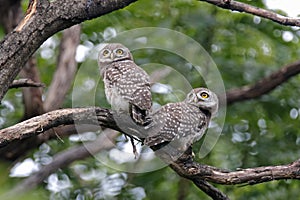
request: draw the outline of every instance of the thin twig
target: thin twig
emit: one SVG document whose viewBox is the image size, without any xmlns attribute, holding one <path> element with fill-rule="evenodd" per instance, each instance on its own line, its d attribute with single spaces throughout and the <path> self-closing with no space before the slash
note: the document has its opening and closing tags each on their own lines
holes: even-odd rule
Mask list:
<svg viewBox="0 0 300 200">
<path fill-rule="evenodd" d="M 13 88 L 28 87 L 44 87 L 46 86 L 42 83 L 39 83 L 35 82 L 30 79 L 20 79 L 18 80 L 14 80 L 12 84 L 8 87 L 11 89 Z"/>
</svg>

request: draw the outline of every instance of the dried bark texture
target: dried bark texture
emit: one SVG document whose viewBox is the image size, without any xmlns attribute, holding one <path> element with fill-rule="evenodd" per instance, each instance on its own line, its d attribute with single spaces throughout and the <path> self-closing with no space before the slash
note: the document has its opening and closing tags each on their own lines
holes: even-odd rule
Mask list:
<svg viewBox="0 0 300 200">
<path fill-rule="evenodd" d="M 42 98 L 42 87 L 22 87 L 22 93 L 24 108 L 24 112 L 22 120 L 24 120 L 44 113 Z M 22 19 L 23 13 L 21 8 L 20 1 L 12 1 L 11 3 L 7 3 L 11 1 L 4 2 L 4 7 L 5 8 L 1 7 L 5 14 L 0 18 L 4 19 L 2 22 L 5 28 L 6 33 L 13 31 L 13 30 Z M 32 137 L 24 141 L 18 141 L 0 150 L 0 157 L 7 159 L 14 159 L 24 154 L 33 146 L 32 144 L 36 143 L 36 137 Z M 32 82 L 40 82 L 40 78 L 38 70 L 36 65 L 36 61 L 34 57 L 30 57 L 23 68 L 19 74 L 21 78 L 32 80 Z M 3 2 L 0 2 L 1 5 Z"/>
<path fill-rule="evenodd" d="M 243 169 L 236 171 L 230 171 L 210 166 L 197 163 L 191 160 L 183 162 L 183 159 L 177 162 L 170 165 L 172 169 L 176 171 L 180 175 L 186 178 L 193 180 L 204 180 L 215 183 L 220 184 L 228 185 L 247 184 L 252 185 L 256 184 L 275 180 L 288 179 L 300 179 L 300 159 L 296 161 L 286 165 L 273 166 L 269 166 L 253 168 Z"/>
<path fill-rule="evenodd" d="M 11 1 L 0 0 L 0 9 L 9 10 L 7 19 L 12 16 L 18 16 L 18 18 L 10 18 L 9 21 L 3 21 L 10 27 L 7 32 L 11 31 L 0 44 L 0 67 L 1 81 L 0 95 L 0 102 L 2 98 L 1 93 L 3 89 L 4 96 L 6 88 L 10 81 L 14 79 L 15 75 L 22 69 L 21 77 L 29 78 L 39 82 L 39 75 L 35 65 L 34 59 L 31 58 L 26 65 L 26 61 L 35 50 L 43 42 L 54 33 L 72 25 L 91 18 L 96 17 L 119 8 L 129 5 L 131 1 L 114 1 L 112 4 L 109 0 L 98 2 L 86 2 L 60 1 L 50 2 L 41 0 L 31 0 L 25 17 L 14 31 L 12 30 L 22 17 L 22 13 L 20 5 L 17 0 Z M 80 32 L 80 28 L 76 26 L 64 32 L 60 50 L 61 55 L 58 59 L 58 64 L 56 73 L 49 89 L 49 92 L 45 102 L 42 102 L 42 93 L 41 88 L 23 88 L 23 95 L 25 111 L 23 120 L 42 114 L 46 111 L 57 109 L 62 106 L 66 94 L 72 82 L 77 66 L 75 59 L 76 48 L 79 42 Z M 23 155 L 29 150 L 52 138 L 61 137 L 76 133 L 74 126 L 65 126 L 49 130 L 43 134 L 36 137 L 16 141 L 15 143 L 0 149 L 0 159 L 14 160 Z"/>
<path fill-rule="evenodd" d="M 44 109 L 47 111 L 51 111 L 57 109 L 61 107 L 65 99 L 65 97 L 72 84 L 77 68 L 77 63 L 75 59 L 76 49 L 79 44 L 80 40 L 80 36 L 81 30 L 80 25 L 76 25 L 68 29 L 64 30 L 63 35 L 60 46 L 59 55 L 57 64 L 57 68 L 54 75 L 50 86 L 48 92 L 47 97 L 44 103 Z"/>
<path fill-rule="evenodd" d="M 4 129 L 0 130 L 0 147 L 3 147 L 13 141 L 22 139 L 41 134 L 50 129 L 61 125 L 65 125 L 74 124 L 74 122 L 81 124 L 90 124 L 103 126 L 119 130 L 113 119 L 113 115 L 108 109 L 98 108 L 94 108 L 85 108 L 65 109 L 57 110 L 49 112 L 44 114 L 24 121 L 17 124 Z"/>
<path fill-rule="evenodd" d="M 243 3 L 231 0 L 201 0 L 199 1 L 204 1 L 222 8 L 252 14 L 258 16 L 268 19 L 283 25 L 296 26 L 300 26 L 300 20 L 299 18 L 295 18 L 283 16 L 279 14 L 260 8 Z"/>
<path fill-rule="evenodd" d="M 39 47 L 45 40 L 55 33 L 59 31 L 89 19 L 95 18 L 126 6 L 135 1 L 133 0 L 108 0 L 86 1 L 77 0 L 73 1 L 69 0 L 58 0 L 49 2 L 46 0 L 33 0 L 26 16 L 16 29 L 8 34 L 0 44 L 0 72 L 1 76 L 0 83 L 1 86 L 0 91 L 0 101 L 15 78 L 28 59 Z"/>
</svg>

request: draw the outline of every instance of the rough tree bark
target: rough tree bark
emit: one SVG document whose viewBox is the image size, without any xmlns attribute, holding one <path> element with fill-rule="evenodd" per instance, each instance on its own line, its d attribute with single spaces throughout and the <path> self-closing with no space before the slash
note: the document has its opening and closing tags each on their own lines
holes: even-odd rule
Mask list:
<svg viewBox="0 0 300 200">
<path fill-rule="evenodd" d="M 44 113 L 44 109 L 42 99 L 42 87 L 22 87 L 22 96 L 24 108 L 23 118 L 20 120 L 24 120 Z M 12 31 L 22 19 L 23 15 L 22 9 L 20 4 L 20 0 L 16 0 L 11 3 L 4 2 L 0 2 L 1 8 L 4 14 L 2 18 L 3 19 L 2 23 L 5 28 L 5 32 L 8 33 Z M 25 150 L 29 149 L 36 140 L 36 137 L 27 139 L 26 141 L 18 141 L 0 150 L 0 157 L 7 159 L 14 159 L 22 155 L 26 152 Z M 39 70 L 37 69 L 36 60 L 34 56 L 30 57 L 20 72 L 18 77 L 22 78 L 32 80 L 32 82 L 40 82 Z"/>
<path fill-rule="evenodd" d="M 120 130 L 113 119 L 113 113 L 107 109 L 101 108 L 75 108 L 73 109 L 64 109 L 52 111 L 39 116 L 34 117 L 30 119 L 4 129 L 0 130 L 0 147 L 3 147 L 15 140 L 19 140 L 43 133 L 48 130 L 54 127 L 58 127 L 60 125 L 65 125 L 74 124 L 74 120 L 78 123 L 84 124 L 85 123 L 103 126 L 117 130 Z"/>
<path fill-rule="evenodd" d="M 26 16 L 16 29 L 8 34 L 0 44 L 0 72 L 1 76 L 0 83 L 1 86 L 0 91 L 0 102 L 7 91 L 7 90 L 28 59 L 40 46 L 45 40 L 55 33 L 59 31 L 89 19 L 95 18 L 126 6 L 135 1 L 133 0 L 108 0 L 88 1 L 74 0 L 76 1 L 66 0 L 58 0 L 50 2 L 46 0 L 33 0 Z"/>
<path fill-rule="evenodd" d="M 75 26 L 65 30 L 62 37 L 56 71 L 48 92 L 45 102 L 42 101 L 42 91 L 40 87 L 23 87 L 22 89 L 24 108 L 23 120 L 42 114 L 46 111 L 57 109 L 62 106 L 65 96 L 71 85 L 77 68 L 77 64 L 75 60 L 76 47 L 78 47 L 80 35 L 80 25 L 75 25 Z M 71 127 L 64 127 L 54 130 L 56 131 L 50 130 L 46 133 L 37 137 L 30 138 L 26 140 L 18 141 L 0 150 L 0 157 L 3 159 L 14 160 L 23 155 L 31 149 L 37 146 L 51 138 L 64 135 L 74 134 L 76 131 Z M 10 4 L 5 1 L 0 3 L 1 7 L 5 15 L 0 19 L 8 19 L 2 21 L 3 26 L 8 28 L 5 29 L 6 33 L 11 32 L 21 20 L 23 15 L 19 1 L 13 2 Z M 15 80 L 9 88 L 23 86 L 31 82 L 31 86 L 36 82 L 40 82 L 40 78 L 36 63 L 35 57 L 30 57 L 20 73 L 20 78 L 25 78 L 18 82 L 19 86 Z"/>
</svg>

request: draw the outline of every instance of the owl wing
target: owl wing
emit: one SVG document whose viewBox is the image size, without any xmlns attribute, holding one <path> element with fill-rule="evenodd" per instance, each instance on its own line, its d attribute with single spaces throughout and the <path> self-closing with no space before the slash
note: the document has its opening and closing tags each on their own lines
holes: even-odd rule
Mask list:
<svg viewBox="0 0 300 200">
<path fill-rule="evenodd" d="M 129 101 L 129 112 L 131 117 L 137 124 L 145 126 L 152 122 L 148 116 L 152 106 L 152 97 L 150 89 L 150 84 L 148 74 L 141 68 L 131 61 L 121 64 L 126 67 L 117 67 L 120 71 L 122 77 L 118 83 L 120 89 L 120 93 L 125 99 Z"/>
<path fill-rule="evenodd" d="M 145 144 L 151 147 L 155 146 L 154 150 L 166 145 L 172 142 L 173 149 L 177 148 L 181 151 L 184 151 L 196 141 L 200 139 L 206 131 L 208 123 L 207 118 L 199 109 L 193 106 L 190 106 L 184 103 L 176 103 L 174 104 L 168 104 L 167 108 L 161 109 L 157 115 L 165 117 L 163 121 L 164 124 L 158 133 L 145 139 Z M 155 122 L 157 117 L 153 117 L 153 119 Z M 163 113 L 167 113 L 165 116 L 163 116 Z"/>
<path fill-rule="evenodd" d="M 149 116 L 149 111 L 151 110 L 152 104 L 152 98 L 150 90 L 150 85 L 142 88 L 137 89 L 132 96 L 132 98 L 129 102 L 129 106 L 130 114 L 133 120 L 137 123 L 144 126 L 149 124 L 150 122 L 151 124 L 151 120 Z"/>
<path fill-rule="evenodd" d="M 134 91 L 132 91 L 130 98 L 130 103 L 138 107 L 139 109 L 144 110 L 150 110 L 152 106 L 152 99 L 150 83 L 148 74 L 141 68 L 134 63 L 132 64 L 135 65 L 131 68 L 127 68 L 130 72 L 129 79 L 133 82 L 131 83 L 135 85 Z"/>
<path fill-rule="evenodd" d="M 152 115 L 151 117 L 153 121 L 154 127 L 152 132 L 149 137 L 148 137 L 144 140 L 144 144 L 151 147 L 155 147 L 160 148 L 165 145 L 172 141 L 176 136 L 177 131 L 180 126 L 180 116 L 183 112 L 180 106 L 180 103 L 171 103 L 164 106 L 159 110 Z"/>
</svg>

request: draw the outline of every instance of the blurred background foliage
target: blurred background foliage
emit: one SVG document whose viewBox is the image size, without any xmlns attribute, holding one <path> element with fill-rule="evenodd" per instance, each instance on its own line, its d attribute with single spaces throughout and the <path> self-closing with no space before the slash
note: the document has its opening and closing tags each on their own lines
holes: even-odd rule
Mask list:
<svg viewBox="0 0 300 200">
<path fill-rule="evenodd" d="M 192 38 L 201 44 L 210 55 L 218 67 L 223 79 L 226 89 L 236 88 L 255 82 L 286 65 L 299 59 L 300 50 L 299 45 L 300 29 L 295 27 L 282 26 L 269 20 L 247 14 L 220 9 L 215 6 L 192 0 L 157 1 L 141 0 L 126 8 L 106 15 L 99 18 L 82 23 L 81 45 L 77 48 L 83 55 L 78 55 L 79 69 L 91 66 L 89 74 L 96 74 L 93 67 L 97 66 L 96 62 L 89 57 L 90 50 L 106 38 L 123 31 L 143 27 L 162 27 L 178 31 Z M 271 92 L 256 99 L 235 103 L 227 107 L 227 114 L 222 134 L 214 148 L 208 155 L 199 162 L 222 168 L 231 169 L 283 164 L 289 163 L 299 158 L 300 152 L 299 116 L 300 108 L 300 77 L 296 76 Z M 144 173 L 127 173 L 112 169 L 104 165 L 92 157 L 73 163 L 70 167 L 60 170 L 48 178 L 46 182 L 22 199 L 74 199 L 78 200 L 89 199 L 176 199 L 180 197 L 187 199 L 211 199 L 189 182 L 182 179 L 167 167 L 155 171 Z M 300 181 L 282 180 L 251 186 L 227 186 L 215 185 L 233 199 L 295 199 L 299 198 Z M 177 56 L 161 51 L 144 50 L 133 52 L 135 60 L 138 64 L 159 63 L 177 68 L 193 87 L 202 86 L 203 82 L 194 71 L 189 68 L 182 68 L 183 60 Z M 42 82 L 49 86 L 54 72 L 61 33 L 58 33 L 45 42 L 35 55 L 37 59 Z M 49 163 L 54 155 L 62 150 L 79 143 L 81 141 L 68 138 L 64 138 L 64 143 L 59 140 L 50 141 L 33 151 L 24 158 L 20 158 L 17 164 L 21 164 L 26 158 L 29 168 Z M 2 128 L 18 122 L 22 117 L 23 111 L 21 89 L 12 89 L 7 94 L 1 105 L 0 124 Z M 109 107 L 105 100 L 102 81 L 91 79 L 92 76 L 76 76 L 76 85 L 83 90 L 97 87 L 95 100 L 97 106 Z M 1 193 L 7 191 L 23 178 L 18 177 L 12 178 L 13 171 L 10 163 L 0 161 L 0 171 Z M 182 87 L 180 81 L 172 80 L 172 76 L 167 76 L 162 82 L 174 89 Z M 172 96 L 160 95 L 155 94 L 155 101 L 159 104 L 176 101 Z M 64 107 L 72 107 L 72 90 L 65 101 Z M 246 1 L 246 3 L 264 8 L 264 4 L 261 0 L 255 1 Z M 3 31 L 0 27 L 0 39 L 4 38 Z M 77 105 L 83 106 L 85 102 L 81 102 Z M 24 1 L 24 6 L 29 2 Z M 125 143 L 121 137 L 121 143 Z"/>
</svg>

